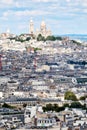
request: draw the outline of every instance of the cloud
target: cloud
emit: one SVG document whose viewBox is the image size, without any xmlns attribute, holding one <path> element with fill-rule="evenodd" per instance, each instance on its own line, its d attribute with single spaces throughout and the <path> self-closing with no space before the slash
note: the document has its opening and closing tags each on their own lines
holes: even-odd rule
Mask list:
<svg viewBox="0 0 87 130">
<path fill-rule="evenodd" d="M 70 2 L 72 0 L 66 0 L 66 2 Z"/>
<path fill-rule="evenodd" d="M 85 7 L 87 7 L 87 0 L 83 0 L 82 5 Z"/>
<path fill-rule="evenodd" d="M 10 8 L 8 9 L 12 8 L 11 9 L 15 7 L 17 8 L 28 7 L 29 6 L 31 2 L 26 0 L 26 3 L 24 0 L 20 1 L 22 0 L 0 0 L 0 8 Z"/>
<path fill-rule="evenodd" d="M 59 0 L 31 0 L 34 2 L 46 2 L 44 3 L 49 2 L 54 2 L 54 3 L 58 1 Z"/>
<path fill-rule="evenodd" d="M 1 20 L 7 21 L 9 19 L 7 17 L 1 16 L 0 19 Z"/>
<path fill-rule="evenodd" d="M 37 21 L 37 22 L 36 26 L 37 26 L 43 17 L 46 22 L 47 20 L 47 24 L 51 25 L 54 30 L 56 30 L 56 25 L 58 29 L 63 21 L 67 24 L 68 20 L 70 25 L 74 23 L 71 22 L 76 20 L 75 24 L 78 23 L 80 17 L 84 19 L 85 18 L 87 18 L 86 13 L 87 15 L 87 0 L 0 0 L 0 25 L 7 24 L 8 26 L 12 26 L 12 29 L 15 26 L 19 26 L 18 30 L 24 30 L 28 27 L 26 27 L 26 21 L 27 23 L 30 18 L 30 17 L 34 17 L 32 18 Z M 23 26 L 23 22 L 25 22 L 24 24 Z M 4 22 L 5 20 L 5 24 Z M 61 27 L 62 29 L 62 26 Z"/>
<path fill-rule="evenodd" d="M 51 13 L 43 10 L 29 10 L 17 11 L 9 10 L 3 13 L 4 18 L 5 17 L 12 16 L 24 17 L 27 16 L 31 16 L 42 15 L 46 15 Z"/>
<path fill-rule="evenodd" d="M 21 25 L 19 22 L 18 27 L 18 29 L 21 30 L 27 29 L 28 27 L 29 26 L 25 24 L 27 23 L 22 23 Z"/>
<path fill-rule="evenodd" d="M 66 0 L 66 2 L 70 5 L 74 5 L 72 6 L 78 5 L 79 7 L 86 6 L 87 6 L 87 0 Z"/>
<path fill-rule="evenodd" d="M 12 0 L 0 0 L 1 5 L 2 4 L 5 4 L 10 5 L 14 3 L 14 1 Z"/>
<path fill-rule="evenodd" d="M 84 9 L 83 12 L 86 13 L 87 13 L 87 9 Z"/>
<path fill-rule="evenodd" d="M 3 8 L 7 8 L 20 7 L 18 6 L 22 4 L 21 3 L 15 0 L 16 1 L 12 0 L 0 0 L 0 6 L 1 10 Z"/>
</svg>

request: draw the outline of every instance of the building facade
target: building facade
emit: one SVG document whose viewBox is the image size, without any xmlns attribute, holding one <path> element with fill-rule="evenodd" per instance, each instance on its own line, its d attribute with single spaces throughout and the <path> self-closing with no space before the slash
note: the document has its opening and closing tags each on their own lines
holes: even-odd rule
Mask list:
<svg viewBox="0 0 87 130">
<path fill-rule="evenodd" d="M 35 35 L 36 37 L 40 34 L 46 38 L 48 36 L 52 35 L 52 33 L 50 29 L 47 29 L 47 27 L 45 21 L 42 21 L 39 29 L 36 29 L 36 32 L 34 29 L 34 24 L 33 20 L 30 20 L 29 27 L 29 33 Z"/>
<path fill-rule="evenodd" d="M 30 34 L 34 34 L 34 24 L 32 20 L 30 20 L 29 28 L 29 32 Z"/>
</svg>

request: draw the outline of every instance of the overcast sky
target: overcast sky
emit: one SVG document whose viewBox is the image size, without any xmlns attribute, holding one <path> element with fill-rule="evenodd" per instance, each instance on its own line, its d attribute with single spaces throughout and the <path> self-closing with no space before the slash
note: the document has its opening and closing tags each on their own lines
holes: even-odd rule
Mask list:
<svg viewBox="0 0 87 130">
<path fill-rule="evenodd" d="M 29 31 L 29 21 L 31 18 L 31 16 L 34 22 L 35 28 L 35 29 L 40 27 L 40 24 L 43 19 L 46 23 L 47 27 L 51 29 L 53 34 L 87 34 L 87 0 L 0 0 L 0 33 L 5 32 L 6 32 L 7 28 L 9 28 L 11 33 L 19 34 L 22 33 L 28 33 Z"/>
</svg>

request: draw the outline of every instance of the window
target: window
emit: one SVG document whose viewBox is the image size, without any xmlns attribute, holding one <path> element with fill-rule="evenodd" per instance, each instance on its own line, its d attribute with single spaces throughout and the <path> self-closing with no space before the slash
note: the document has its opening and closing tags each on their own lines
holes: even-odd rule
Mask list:
<svg viewBox="0 0 87 130">
<path fill-rule="evenodd" d="M 46 122 L 49 123 L 49 120 Z"/>
<path fill-rule="evenodd" d="M 52 123 L 52 120 L 50 120 L 50 123 Z"/>
<path fill-rule="evenodd" d="M 39 120 L 39 123 L 41 123 L 41 120 Z"/>
<path fill-rule="evenodd" d="M 46 123 L 47 123 L 46 119 L 45 122 Z"/>
</svg>

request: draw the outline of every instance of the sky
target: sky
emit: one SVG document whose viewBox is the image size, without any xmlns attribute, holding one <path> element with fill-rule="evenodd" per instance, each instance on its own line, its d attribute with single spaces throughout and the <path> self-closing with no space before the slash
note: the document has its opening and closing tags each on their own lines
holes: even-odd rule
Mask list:
<svg viewBox="0 0 87 130">
<path fill-rule="evenodd" d="M 9 29 L 11 33 L 18 34 L 25 33 L 29 33 L 29 22 L 31 18 L 33 19 L 34 23 L 35 29 L 40 28 L 41 21 L 43 21 L 44 20 L 46 24 L 48 29 L 50 28 L 52 30 L 52 34 L 56 35 L 65 34 L 87 34 L 87 0 L 0 0 L 0 33 L 6 32 L 7 29 Z"/>
</svg>

